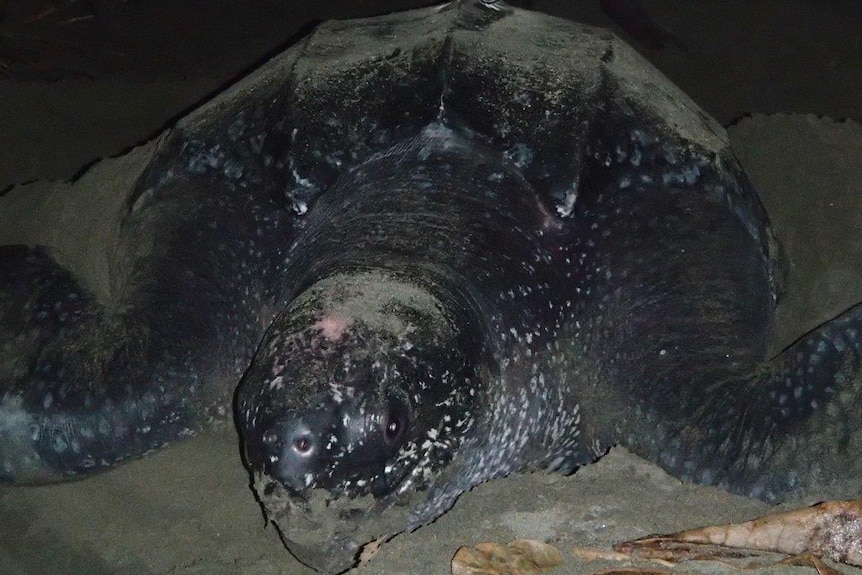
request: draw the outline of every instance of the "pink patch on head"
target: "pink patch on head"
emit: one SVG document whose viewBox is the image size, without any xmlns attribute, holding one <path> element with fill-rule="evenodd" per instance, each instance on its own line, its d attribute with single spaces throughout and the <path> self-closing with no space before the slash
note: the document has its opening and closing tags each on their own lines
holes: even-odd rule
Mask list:
<svg viewBox="0 0 862 575">
<path fill-rule="evenodd" d="M 322 336 L 328 340 L 335 342 L 341 339 L 347 331 L 352 321 L 337 315 L 325 316 L 315 323 L 312 327 L 319 330 Z"/>
</svg>

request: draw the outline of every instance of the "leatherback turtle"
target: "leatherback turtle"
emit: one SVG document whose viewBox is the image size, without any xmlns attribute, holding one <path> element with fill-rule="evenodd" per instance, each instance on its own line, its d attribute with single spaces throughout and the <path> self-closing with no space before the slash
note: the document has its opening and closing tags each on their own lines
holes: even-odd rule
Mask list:
<svg viewBox="0 0 862 575">
<path fill-rule="evenodd" d="M 719 126 L 643 59 L 609 32 L 488 2 L 460 0 L 442 6 L 364 20 L 329 23 L 184 119 L 170 133 L 130 194 L 117 229 L 118 244 L 106 257 L 113 266 L 111 298 L 99 298 L 72 272 L 56 263 L 65 246 L 5 246 L 0 253 L 0 324 L 4 357 L 0 379 L 0 475 L 5 482 L 40 482 L 82 476 L 133 458 L 186 435 L 233 405 L 256 492 L 295 556 L 320 570 L 339 571 L 351 565 L 364 542 L 426 524 L 445 512 L 466 489 L 491 478 L 534 468 L 570 473 L 620 443 L 679 477 L 768 500 L 814 491 L 857 468 L 851 439 L 859 427 L 859 365 L 862 307 L 856 306 L 767 359 L 767 342 L 780 289 L 780 259 L 767 217 Z"/>
</svg>

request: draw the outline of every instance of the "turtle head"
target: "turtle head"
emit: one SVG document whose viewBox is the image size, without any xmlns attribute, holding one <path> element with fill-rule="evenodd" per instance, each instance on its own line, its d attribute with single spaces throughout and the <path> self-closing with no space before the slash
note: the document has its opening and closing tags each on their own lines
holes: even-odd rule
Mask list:
<svg viewBox="0 0 862 575">
<path fill-rule="evenodd" d="M 390 375 L 360 361 L 358 365 L 336 367 L 342 374 L 333 374 L 331 388 L 310 396 L 308 404 L 284 410 L 277 397 L 268 410 L 265 406 L 248 436 L 247 457 L 254 468 L 282 484 L 300 498 L 312 489 L 324 488 L 339 496 L 370 493 L 377 496 L 389 494 L 400 480 L 403 470 L 396 471 L 392 459 L 407 442 L 408 432 L 416 429 L 413 407 L 397 384 L 374 386 Z M 342 346 L 336 344 L 331 351 L 343 356 Z M 278 381 L 272 391 L 277 393 Z"/>
<path fill-rule="evenodd" d="M 405 530 L 410 511 L 422 502 L 424 493 L 449 462 L 473 423 L 471 408 L 477 399 L 473 360 L 439 300 L 420 286 L 372 273 L 333 276 L 311 286 L 274 320 L 237 394 L 238 421 L 256 491 L 269 516 L 278 526 L 288 547 L 303 563 L 332 572 L 352 566 L 360 544 Z"/>
</svg>

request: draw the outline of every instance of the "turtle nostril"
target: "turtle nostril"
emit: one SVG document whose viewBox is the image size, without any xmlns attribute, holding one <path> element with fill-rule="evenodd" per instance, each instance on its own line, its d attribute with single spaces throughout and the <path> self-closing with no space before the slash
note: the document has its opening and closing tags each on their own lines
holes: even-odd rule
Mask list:
<svg viewBox="0 0 862 575">
<path fill-rule="evenodd" d="M 273 432 L 267 432 L 262 438 L 264 443 L 267 447 L 276 449 L 280 446 L 281 442 L 277 434 Z"/>
</svg>

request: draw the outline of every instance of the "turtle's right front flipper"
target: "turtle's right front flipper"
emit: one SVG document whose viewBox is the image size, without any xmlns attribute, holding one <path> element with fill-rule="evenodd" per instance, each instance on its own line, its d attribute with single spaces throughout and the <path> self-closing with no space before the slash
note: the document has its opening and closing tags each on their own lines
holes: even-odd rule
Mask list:
<svg viewBox="0 0 862 575">
<path fill-rule="evenodd" d="M 182 407 L 185 400 L 177 392 L 162 386 L 140 394 L 134 383 L 141 367 L 147 363 L 145 337 L 109 314 L 42 247 L 0 246 L 0 421 L 0 482 L 28 483 L 58 480 L 95 471 L 174 439 L 190 425 L 190 415 Z"/>
</svg>

